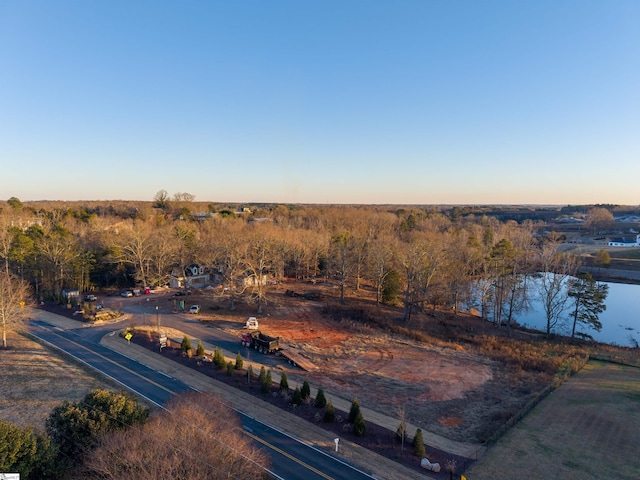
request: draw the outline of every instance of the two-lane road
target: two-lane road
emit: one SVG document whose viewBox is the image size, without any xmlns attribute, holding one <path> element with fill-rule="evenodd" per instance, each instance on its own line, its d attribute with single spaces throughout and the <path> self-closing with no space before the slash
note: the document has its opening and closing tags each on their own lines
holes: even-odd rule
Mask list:
<svg viewBox="0 0 640 480">
<path fill-rule="evenodd" d="M 87 335 L 86 329 L 66 331 L 41 321 L 33 321 L 32 326 L 32 334 L 56 348 L 66 352 L 80 361 L 111 378 L 128 389 L 161 407 L 174 395 L 194 390 L 178 379 L 172 378 L 97 344 L 94 340 L 94 335 Z M 239 412 L 244 430 L 258 445 L 269 453 L 272 459 L 272 475 L 277 478 L 287 480 L 372 480 L 371 476 L 322 451 L 306 445 L 271 427 Z"/>
</svg>

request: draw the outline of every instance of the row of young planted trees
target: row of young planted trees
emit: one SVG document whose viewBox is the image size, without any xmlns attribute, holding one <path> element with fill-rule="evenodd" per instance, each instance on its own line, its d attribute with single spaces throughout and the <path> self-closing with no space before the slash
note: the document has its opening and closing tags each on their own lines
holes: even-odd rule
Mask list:
<svg viewBox="0 0 640 480">
<path fill-rule="evenodd" d="M 195 478 L 226 479 L 245 479 L 270 478 L 267 474 L 269 463 L 265 454 L 251 444 L 248 438 L 243 434 L 239 418 L 215 396 L 200 394 L 187 394 L 175 398 L 163 409 L 150 416 L 149 409 L 141 405 L 128 393 L 94 389 L 78 402 L 65 402 L 53 410 L 46 422 L 46 433 L 42 434 L 0 421 L 0 444 L 6 446 L 0 450 L 0 472 L 20 472 L 21 478 L 27 480 L 107 478 L 124 478 L 142 480 L 157 478 L 191 479 Z"/>
<path fill-rule="evenodd" d="M 296 407 L 306 404 L 322 410 L 322 420 L 326 423 L 332 423 L 336 419 L 334 406 L 331 401 L 327 400 L 322 387 L 318 388 L 315 399 L 311 397 L 311 387 L 307 380 L 304 380 L 301 386 L 297 386 L 291 391 L 286 373 L 284 370 L 280 374 L 280 380 L 278 386 L 278 393 L 290 399 L 291 405 Z M 235 372 L 243 371 L 244 361 L 239 352 L 236 357 L 235 362 L 226 360 L 220 349 L 216 346 L 212 358 L 212 363 L 220 370 L 226 370 L 227 375 L 232 376 Z M 366 424 L 361 412 L 358 399 L 354 397 L 347 421 L 351 426 L 352 432 L 357 436 L 364 436 L 366 432 Z M 273 383 L 272 372 L 263 365 L 260 370 L 257 379 L 262 393 L 267 394 L 272 391 Z M 187 356 L 192 348 L 190 338 L 185 335 L 181 343 L 181 350 Z M 196 358 L 204 358 L 205 352 L 203 344 L 199 340 L 196 352 Z M 250 364 L 246 371 L 247 382 L 251 382 L 256 376 Z"/>
<path fill-rule="evenodd" d="M 579 258 L 558 250 L 560 238 L 553 234 L 537 235 L 542 226 L 531 223 L 501 222 L 493 217 L 460 217 L 453 220 L 433 208 L 411 209 L 372 207 L 317 207 L 275 206 L 247 215 L 226 214 L 194 220 L 192 216 L 170 216 L 162 208 L 140 207 L 132 218 L 123 218 L 107 208 L 93 209 L 80 204 L 61 208 L 54 205 L 28 210 L 5 206 L 0 213 L 0 258 L 7 272 L 30 283 L 38 299 L 58 299 L 64 288 L 77 288 L 82 291 L 117 286 L 151 286 L 167 284 L 172 273 L 180 275 L 184 267 L 194 263 L 206 268 L 212 277 L 226 286 L 232 305 L 239 298 L 254 303 L 259 313 L 268 298 L 268 279 L 295 278 L 329 282 L 338 286 L 340 302 L 348 302 L 348 293 L 364 287 L 373 288 L 377 302 L 403 306 L 403 321 L 409 322 L 414 312 L 442 306 L 456 310 L 462 306 L 477 306 L 483 319 L 510 324 L 530 303 L 529 279 L 536 274 L 553 272 L 561 275 L 540 288 L 550 331 L 560 316 L 555 302 L 564 276 L 576 274 Z"/>
<path fill-rule="evenodd" d="M 298 407 L 306 404 L 320 410 L 316 417 L 316 421 L 322 421 L 326 423 L 333 423 L 336 419 L 336 413 L 332 402 L 326 398 L 323 387 L 318 387 L 315 398 L 313 398 L 309 382 L 305 379 L 301 386 L 296 386 L 292 391 L 285 371 L 281 371 L 279 383 L 277 387 L 278 394 L 282 395 L 289 399 L 291 406 Z M 351 433 L 362 438 L 367 434 L 366 423 L 363 416 L 358 398 L 354 397 L 347 417 L 339 421 L 345 420 L 350 427 Z M 215 347 L 211 362 L 220 370 L 226 369 L 227 375 L 232 376 L 237 372 L 243 370 L 244 360 L 239 352 L 234 362 L 226 360 L 219 348 Z M 262 393 L 267 394 L 273 392 L 273 382 L 271 370 L 262 365 L 257 378 Z M 396 432 L 396 439 L 401 445 L 403 452 L 407 438 L 406 412 L 403 407 L 399 410 L 400 424 Z M 425 457 L 425 447 L 422 430 L 418 428 L 411 441 L 413 454 L 420 458 Z M 190 355 L 192 347 L 190 338 L 185 335 L 181 343 L 181 349 L 184 355 Z M 204 358 L 205 352 L 202 342 L 199 341 L 195 354 L 197 358 Z M 249 383 L 256 378 L 253 368 L 250 364 L 246 371 L 246 376 Z"/>
</svg>

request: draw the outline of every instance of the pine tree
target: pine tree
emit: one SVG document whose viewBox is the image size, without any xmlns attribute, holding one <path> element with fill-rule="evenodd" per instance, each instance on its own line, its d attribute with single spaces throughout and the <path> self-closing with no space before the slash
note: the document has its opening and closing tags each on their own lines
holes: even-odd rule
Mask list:
<svg viewBox="0 0 640 480">
<path fill-rule="evenodd" d="M 333 405 L 332 405 L 331 401 L 329 401 L 326 406 L 326 408 L 324 416 L 324 422 L 328 423 L 332 423 L 333 422 L 335 418 L 335 414 Z"/>
<path fill-rule="evenodd" d="M 362 414 L 360 410 L 358 410 L 358 412 L 354 421 L 353 426 L 353 430 L 352 430 L 355 435 L 360 437 L 365 436 L 366 432 L 366 425 Z"/>
<path fill-rule="evenodd" d="M 280 380 L 279 389 L 281 391 L 285 391 L 286 393 L 289 389 L 289 386 L 287 378 L 286 373 L 285 371 L 282 371 Z"/>
<path fill-rule="evenodd" d="M 599 283 L 588 273 L 580 273 L 577 278 L 570 280 L 568 288 L 568 296 L 572 298 L 574 303 L 573 310 L 571 314 L 572 320 L 572 327 L 571 338 L 575 337 L 577 324 L 581 324 L 598 331 L 602 330 L 602 325 L 599 319 L 599 314 L 606 310 L 605 302 L 608 292 L 608 285 Z"/>
<path fill-rule="evenodd" d="M 305 400 L 309 399 L 311 395 L 311 391 L 310 386 L 307 380 L 304 380 L 303 384 L 301 388 L 301 395 L 303 400 Z"/>
<path fill-rule="evenodd" d="M 196 354 L 197 357 L 201 357 L 204 356 L 205 352 L 204 347 L 201 341 L 199 341 L 198 344 Z"/>
<path fill-rule="evenodd" d="M 272 377 L 271 370 L 267 370 L 264 380 L 262 383 L 261 389 L 262 393 L 267 393 L 271 390 L 272 384 Z"/>
<path fill-rule="evenodd" d="M 353 424 L 354 424 L 357 416 L 360 411 L 359 401 L 358 401 L 357 397 L 354 397 L 351 406 L 348 418 L 348 423 Z"/>
<path fill-rule="evenodd" d="M 243 366 L 243 360 L 241 355 L 238 351 L 237 357 L 236 355 L 235 367 L 234 365 L 235 370 L 242 370 Z"/>
<path fill-rule="evenodd" d="M 424 457 L 426 453 L 425 448 L 422 432 L 420 428 L 418 428 L 414 437 L 413 440 L 414 455 L 420 457 Z"/>
<path fill-rule="evenodd" d="M 217 346 L 214 351 L 213 362 L 219 369 L 222 369 L 226 367 L 226 363 L 225 359 L 220 350 Z"/>
<path fill-rule="evenodd" d="M 231 361 L 229 361 L 226 366 L 226 371 L 227 375 L 232 376 L 234 371 L 234 363 Z"/>
<path fill-rule="evenodd" d="M 264 383 L 264 381 L 266 377 L 266 370 L 264 366 L 264 364 L 261 368 L 258 378 L 258 379 L 260 383 Z"/>
<path fill-rule="evenodd" d="M 315 400 L 315 406 L 318 408 L 322 408 L 326 406 L 327 405 L 327 401 L 323 391 L 322 387 L 319 387 L 318 390 Z"/>
<path fill-rule="evenodd" d="M 189 337 L 185 335 L 181 343 L 181 348 L 182 352 L 186 353 L 191 350 L 192 347 L 191 344 Z"/>
<path fill-rule="evenodd" d="M 247 381 L 249 385 L 254 374 L 252 365 L 249 365 L 248 369 L 247 370 Z"/>
<path fill-rule="evenodd" d="M 293 392 L 292 403 L 292 404 L 298 406 L 302 404 L 302 398 L 300 390 L 297 386 Z"/>
</svg>

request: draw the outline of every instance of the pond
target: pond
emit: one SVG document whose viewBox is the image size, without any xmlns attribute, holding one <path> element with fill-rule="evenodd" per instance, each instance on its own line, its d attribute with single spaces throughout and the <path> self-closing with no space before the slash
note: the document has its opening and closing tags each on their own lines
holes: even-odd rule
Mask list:
<svg viewBox="0 0 640 480">
<path fill-rule="evenodd" d="M 596 341 L 623 346 L 636 346 L 640 341 L 640 285 L 634 285 L 606 282 L 600 282 L 609 286 L 608 296 L 605 301 L 606 309 L 599 317 L 602 324 L 602 330 L 598 332 L 585 326 L 578 325 L 576 331 L 591 335 Z M 546 318 L 540 300 L 533 295 L 532 309 L 528 312 L 519 314 L 516 319 L 520 325 L 540 330 L 546 330 Z M 563 316 L 567 320 L 562 324 L 558 324 L 554 333 L 570 335 L 571 327 L 569 308 L 571 299 L 568 300 L 567 309 Z"/>
</svg>

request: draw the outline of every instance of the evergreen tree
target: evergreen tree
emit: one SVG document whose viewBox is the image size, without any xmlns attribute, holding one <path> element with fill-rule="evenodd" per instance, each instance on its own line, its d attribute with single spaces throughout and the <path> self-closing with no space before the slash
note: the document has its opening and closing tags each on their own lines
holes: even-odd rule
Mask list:
<svg viewBox="0 0 640 480">
<path fill-rule="evenodd" d="M 97 389 L 87 394 L 80 402 L 74 403 L 66 401 L 61 405 L 53 410 L 46 422 L 46 429 L 49 436 L 57 446 L 61 454 L 59 460 L 63 463 L 69 460 L 80 463 L 82 455 L 96 446 L 102 434 L 110 431 L 123 430 L 133 425 L 144 423 L 149 415 L 149 409 L 138 404 L 136 398 L 126 392 L 112 392 L 107 390 Z"/>
<path fill-rule="evenodd" d="M 422 432 L 420 428 L 418 428 L 414 437 L 413 440 L 414 455 L 420 457 L 424 457 L 426 453 L 425 448 Z"/>
<path fill-rule="evenodd" d="M 181 345 L 181 349 L 183 353 L 186 353 L 191 350 L 192 347 L 191 344 L 189 337 L 185 335 L 182 340 Z"/>
<path fill-rule="evenodd" d="M 318 390 L 315 400 L 315 406 L 318 408 L 322 408 L 326 406 L 327 405 L 327 401 L 323 391 L 322 387 L 319 387 Z"/>
<path fill-rule="evenodd" d="M 332 423 L 335 419 L 335 415 L 334 408 L 331 401 L 328 401 L 325 412 L 324 417 L 324 422 L 328 423 Z"/>
<path fill-rule="evenodd" d="M 216 364 L 220 370 L 225 368 L 227 363 L 224 356 L 220 350 L 218 348 L 218 355 Z"/>
<path fill-rule="evenodd" d="M 226 372 L 228 376 L 233 376 L 234 368 L 234 363 L 231 361 L 229 361 L 226 366 Z"/>
<path fill-rule="evenodd" d="M 252 365 L 249 365 L 248 369 L 247 370 L 247 382 L 250 384 L 252 378 L 254 374 Z"/>
<path fill-rule="evenodd" d="M 216 347 L 214 351 L 213 359 L 213 363 L 220 369 L 224 368 L 226 366 L 226 362 L 223 355 L 218 347 Z"/>
<path fill-rule="evenodd" d="M 298 406 L 302 404 L 302 398 L 300 389 L 297 386 L 294 390 L 292 400 L 292 404 Z"/>
<path fill-rule="evenodd" d="M 258 378 L 258 379 L 261 384 L 264 383 L 266 376 L 266 370 L 264 364 L 261 368 Z"/>
<path fill-rule="evenodd" d="M 0 419 L 0 443 L 3 447 L 0 452 L 0 472 L 20 472 L 22 479 L 59 478 L 64 476 L 61 468 L 55 469 L 55 458 L 57 451 L 56 447 L 47 436 L 35 432 L 30 428 L 25 429 Z"/>
<path fill-rule="evenodd" d="M 272 384 L 272 377 L 271 370 L 267 370 L 264 380 L 262 383 L 261 390 L 263 393 L 267 393 L 271 390 Z"/>
<path fill-rule="evenodd" d="M 383 304 L 388 305 L 393 305 L 397 303 L 399 294 L 402 288 L 402 284 L 399 273 L 395 270 L 390 270 L 384 278 L 382 284 L 381 300 Z"/>
<path fill-rule="evenodd" d="M 301 388 L 301 395 L 303 400 L 305 401 L 310 398 L 311 394 L 311 391 L 310 386 L 307 380 L 304 380 L 303 384 Z"/>
<path fill-rule="evenodd" d="M 359 437 L 365 436 L 366 432 L 366 425 L 362 414 L 360 410 L 359 409 L 353 424 L 353 428 L 352 432 L 357 436 L 361 436 Z"/>
<path fill-rule="evenodd" d="M 204 347 L 201 341 L 199 341 L 198 344 L 196 354 L 197 357 L 201 357 L 204 356 L 205 352 Z"/>
<path fill-rule="evenodd" d="M 285 371 L 282 371 L 279 386 L 279 390 L 281 391 L 285 391 L 285 392 L 289 390 L 289 386 L 287 378 L 286 373 Z"/>
<path fill-rule="evenodd" d="M 354 424 L 357 416 L 360 411 L 359 401 L 358 401 L 357 397 L 354 397 L 351 406 L 348 418 L 348 423 L 353 424 Z"/>
<path fill-rule="evenodd" d="M 239 351 L 236 357 L 235 366 L 234 365 L 235 370 L 242 370 L 243 366 L 243 359 Z"/>
<path fill-rule="evenodd" d="M 597 283 L 589 273 L 580 273 L 577 278 L 570 280 L 568 288 L 568 296 L 573 298 L 574 304 L 572 315 L 572 329 L 571 338 L 575 337 L 577 323 L 579 323 L 598 331 L 602 330 L 602 325 L 599 319 L 599 314 L 606 310 L 605 300 L 608 293 L 608 285 Z"/>
</svg>

